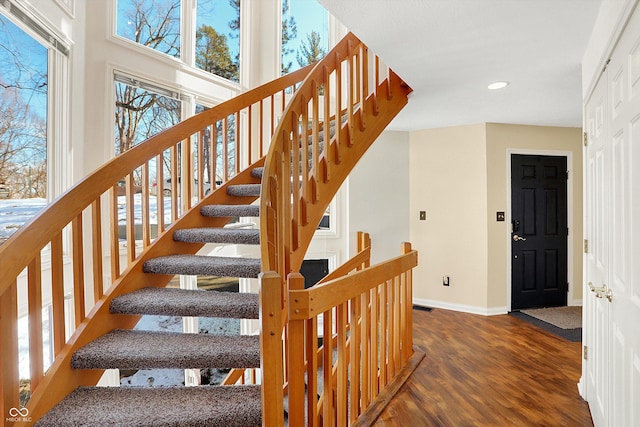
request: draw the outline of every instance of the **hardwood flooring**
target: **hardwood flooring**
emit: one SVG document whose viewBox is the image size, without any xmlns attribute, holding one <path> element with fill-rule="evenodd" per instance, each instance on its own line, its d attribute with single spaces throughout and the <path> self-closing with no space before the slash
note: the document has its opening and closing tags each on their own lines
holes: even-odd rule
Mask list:
<svg viewBox="0 0 640 427">
<path fill-rule="evenodd" d="M 513 316 L 505 315 L 487 317 L 438 309 L 429 312 L 414 310 L 414 344 L 425 351 L 426 357 L 373 425 L 401 427 L 444 426 L 460 427 L 473 426 L 593 426 L 588 406 L 579 396 L 577 386 L 581 373 L 581 343 L 567 341 Z"/>
</svg>

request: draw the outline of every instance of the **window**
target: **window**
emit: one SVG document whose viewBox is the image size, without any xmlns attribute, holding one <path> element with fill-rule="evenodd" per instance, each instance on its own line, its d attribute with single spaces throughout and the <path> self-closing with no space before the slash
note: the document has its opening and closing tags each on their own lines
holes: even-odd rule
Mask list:
<svg viewBox="0 0 640 427">
<path fill-rule="evenodd" d="M 291 72 L 322 59 L 328 53 L 328 12 L 315 0 L 282 0 L 282 24 L 281 71 L 283 75 Z"/>
<path fill-rule="evenodd" d="M 180 0 L 118 0 L 117 9 L 117 34 L 122 37 L 174 57 L 180 58 Z"/>
<path fill-rule="evenodd" d="M 27 32 L 28 28 L 24 29 L 13 23 L 9 17 L 0 14 L 0 191 L 0 244 L 4 241 L 46 204 L 48 183 L 47 168 L 47 100 L 49 75 L 48 64 L 48 49 Z M 25 16 L 21 19 L 30 24 L 30 18 Z"/>
<path fill-rule="evenodd" d="M 116 76 L 115 89 L 116 98 L 115 123 L 115 155 L 120 154 L 132 147 L 165 129 L 178 123 L 180 119 L 181 103 L 177 94 L 135 80 L 120 76 Z"/>
<path fill-rule="evenodd" d="M 235 82 L 239 82 L 240 35 L 240 0 L 197 0 L 195 26 L 189 16 L 181 16 L 181 0 L 117 0 L 116 35 L 141 45 L 178 59 L 187 64 Z"/>
<path fill-rule="evenodd" d="M 239 82 L 240 32 L 240 0 L 199 0 L 197 4 L 195 47 L 195 67 L 235 82 Z"/>
</svg>

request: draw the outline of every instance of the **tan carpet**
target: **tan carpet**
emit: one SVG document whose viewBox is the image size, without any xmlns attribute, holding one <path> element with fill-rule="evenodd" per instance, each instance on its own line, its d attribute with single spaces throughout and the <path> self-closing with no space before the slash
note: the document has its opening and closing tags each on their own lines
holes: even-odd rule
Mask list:
<svg viewBox="0 0 640 427">
<path fill-rule="evenodd" d="M 536 309 L 521 310 L 521 312 L 546 322 L 563 329 L 574 329 L 582 327 L 582 307 L 578 306 L 568 306 L 566 307 L 559 307 Z"/>
</svg>

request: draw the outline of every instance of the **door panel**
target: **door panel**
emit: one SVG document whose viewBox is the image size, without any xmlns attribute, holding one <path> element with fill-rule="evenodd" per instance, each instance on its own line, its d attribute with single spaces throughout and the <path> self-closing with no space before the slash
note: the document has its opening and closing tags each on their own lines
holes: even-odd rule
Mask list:
<svg viewBox="0 0 640 427">
<path fill-rule="evenodd" d="M 637 329 L 640 324 L 640 227 L 640 101 L 640 9 L 636 9 L 585 109 L 589 141 L 585 157 L 586 175 L 586 203 L 585 230 L 590 249 L 586 257 L 586 281 L 597 287 L 606 286 L 607 293 L 603 295 L 585 290 L 584 303 L 586 319 L 584 341 L 589 349 L 589 357 L 584 363 L 583 373 L 586 378 L 586 395 L 596 427 L 640 426 L 640 334 Z"/>
<path fill-rule="evenodd" d="M 512 247 L 512 297 L 511 306 L 512 310 L 539 307 L 562 306 L 567 305 L 567 157 L 528 155 L 512 155 L 512 218 L 513 222 Z"/>
<path fill-rule="evenodd" d="M 586 120 L 588 136 L 588 145 L 585 153 L 586 181 L 585 237 L 588 241 L 588 252 L 585 257 L 586 267 L 585 281 L 595 286 L 600 286 L 605 283 L 608 266 L 607 235 L 606 230 L 609 222 L 608 197 L 608 161 L 606 148 L 607 126 L 605 119 L 607 105 L 606 76 L 604 76 L 586 107 Z M 582 343 L 589 349 L 584 371 L 586 375 L 586 392 L 595 426 L 605 426 L 609 403 L 607 366 L 608 362 L 609 336 L 608 329 L 609 307 L 602 298 L 596 298 L 586 285 L 583 294 L 584 314 L 587 322 Z"/>
</svg>

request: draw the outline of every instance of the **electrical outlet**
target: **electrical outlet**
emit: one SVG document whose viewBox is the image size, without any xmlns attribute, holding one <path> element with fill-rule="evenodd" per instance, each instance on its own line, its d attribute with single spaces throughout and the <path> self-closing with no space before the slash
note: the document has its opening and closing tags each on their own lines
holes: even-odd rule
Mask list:
<svg viewBox="0 0 640 427">
<path fill-rule="evenodd" d="M 443 286 L 450 286 L 450 280 L 449 276 L 443 276 Z"/>
<path fill-rule="evenodd" d="M 426 211 L 420 211 L 419 214 L 419 219 L 422 220 L 426 220 Z"/>
</svg>

